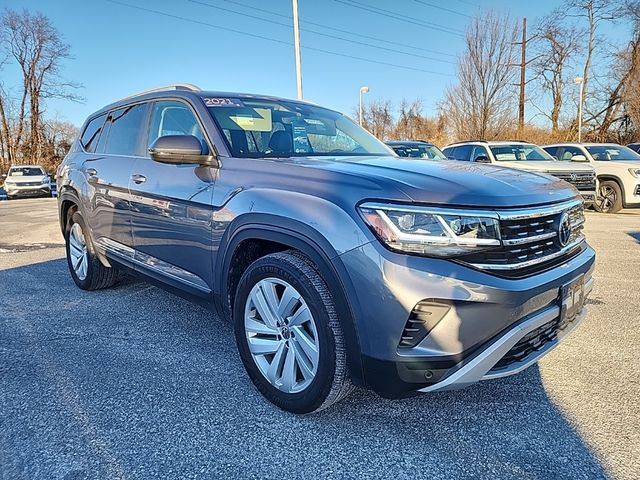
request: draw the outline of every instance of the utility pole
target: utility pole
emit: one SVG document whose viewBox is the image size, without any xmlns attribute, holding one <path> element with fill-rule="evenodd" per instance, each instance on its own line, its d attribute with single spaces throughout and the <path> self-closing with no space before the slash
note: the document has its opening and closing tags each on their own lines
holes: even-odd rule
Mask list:
<svg viewBox="0 0 640 480">
<path fill-rule="evenodd" d="M 527 44 L 526 29 L 527 21 L 526 17 L 523 17 L 522 26 L 521 58 L 520 69 L 520 90 L 519 99 L 518 122 L 518 128 L 519 136 L 522 136 L 524 130 L 525 114 L 525 94 L 526 72 L 526 50 Z"/>
<path fill-rule="evenodd" d="M 302 100 L 303 98 L 302 78 L 301 65 L 300 42 L 299 26 L 298 9 L 298 0 L 292 0 L 293 18 L 294 42 L 296 69 L 297 95 L 297 99 Z"/>
</svg>

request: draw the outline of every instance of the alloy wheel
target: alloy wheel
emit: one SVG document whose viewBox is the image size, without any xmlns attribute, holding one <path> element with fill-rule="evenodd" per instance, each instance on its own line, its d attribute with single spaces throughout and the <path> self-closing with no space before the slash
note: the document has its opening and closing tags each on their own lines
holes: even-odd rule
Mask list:
<svg viewBox="0 0 640 480">
<path fill-rule="evenodd" d="M 296 393 L 305 390 L 315 378 L 318 369 L 320 348 L 315 320 L 308 306 L 300 293 L 287 282 L 276 278 L 267 278 L 258 282 L 252 289 L 245 304 L 244 323 L 245 332 L 250 353 L 263 376 L 276 388 L 286 393 Z"/>
<path fill-rule="evenodd" d="M 72 267 L 79 280 L 83 280 L 87 277 L 88 257 L 86 241 L 80 224 L 74 223 L 71 227 L 69 238 L 69 253 Z"/>
<path fill-rule="evenodd" d="M 599 197 L 597 200 L 599 209 L 603 212 L 607 212 L 612 209 L 615 204 L 616 200 L 616 194 L 615 190 L 611 187 L 607 185 L 602 185 L 599 190 Z"/>
</svg>

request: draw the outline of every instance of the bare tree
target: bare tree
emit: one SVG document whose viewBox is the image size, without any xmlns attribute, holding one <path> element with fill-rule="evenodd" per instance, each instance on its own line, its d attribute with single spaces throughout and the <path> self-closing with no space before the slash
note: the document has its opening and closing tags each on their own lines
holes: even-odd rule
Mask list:
<svg viewBox="0 0 640 480">
<path fill-rule="evenodd" d="M 490 11 L 473 19 L 466 33 L 466 49 L 458 64 L 458 84 L 448 89 L 442 107 L 451 121 L 455 136 L 459 138 L 473 138 L 482 139 L 495 137 L 508 128 L 514 117 L 514 76 L 515 72 L 513 68 L 514 46 L 517 40 L 518 30 L 514 22 L 507 16 L 502 16 Z"/>
<path fill-rule="evenodd" d="M 42 157 L 43 100 L 54 97 L 80 100 L 69 90 L 80 85 L 70 82 L 66 82 L 60 78 L 60 67 L 63 60 L 70 58 L 70 47 L 62 39 L 59 32 L 51 23 L 48 18 L 40 14 L 32 14 L 27 11 L 17 12 L 7 8 L 0 18 L 0 44 L 17 64 L 22 74 L 22 79 L 16 114 L 11 123 L 7 111 L 8 97 L 4 91 L 0 114 L 0 125 L 3 130 L 2 135 L 7 143 L 7 151 L 9 162 L 16 158 L 19 149 L 23 155 L 33 158 Z M 24 135 L 28 135 L 27 141 L 23 141 Z"/>
<path fill-rule="evenodd" d="M 393 129 L 393 124 L 392 105 L 390 100 L 375 100 L 370 102 L 363 107 L 363 127 L 370 131 L 373 135 L 382 140 L 386 140 Z"/>
<path fill-rule="evenodd" d="M 616 13 L 620 8 L 618 2 L 614 0 L 567 0 L 566 7 L 569 16 L 584 19 L 586 22 L 587 35 L 585 59 L 582 72 L 583 84 L 582 95 L 579 100 L 583 105 L 587 96 L 593 58 L 596 45 L 598 27 L 604 21 L 608 21 L 612 20 L 616 17 Z"/>
<path fill-rule="evenodd" d="M 533 64 L 534 76 L 539 78 L 542 89 L 551 95 L 551 110 L 547 115 L 546 110 L 542 109 L 543 114 L 548 117 L 551 122 L 553 135 L 560 130 L 560 117 L 564 101 L 564 92 L 567 82 L 565 72 L 571 58 L 579 50 L 581 33 L 575 27 L 568 25 L 561 11 L 555 11 L 540 22 L 537 28 L 536 37 L 536 53 L 538 57 Z"/>
</svg>

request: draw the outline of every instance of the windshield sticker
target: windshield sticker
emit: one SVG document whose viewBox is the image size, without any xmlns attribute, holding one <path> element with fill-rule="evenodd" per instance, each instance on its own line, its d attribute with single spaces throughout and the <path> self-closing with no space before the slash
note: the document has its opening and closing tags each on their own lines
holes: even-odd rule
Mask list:
<svg viewBox="0 0 640 480">
<path fill-rule="evenodd" d="M 271 132 L 273 128 L 271 110 L 267 108 L 255 108 L 247 112 L 238 113 L 235 115 L 230 115 L 229 119 L 235 123 L 240 129 L 261 132 Z"/>
<path fill-rule="evenodd" d="M 241 100 L 234 98 L 211 97 L 213 98 L 204 98 L 204 102 L 207 107 L 244 107 L 244 103 Z"/>
<path fill-rule="evenodd" d="M 293 124 L 293 135 L 294 153 L 311 153 L 311 148 L 307 134 L 306 124 L 304 122 L 297 122 Z"/>
</svg>

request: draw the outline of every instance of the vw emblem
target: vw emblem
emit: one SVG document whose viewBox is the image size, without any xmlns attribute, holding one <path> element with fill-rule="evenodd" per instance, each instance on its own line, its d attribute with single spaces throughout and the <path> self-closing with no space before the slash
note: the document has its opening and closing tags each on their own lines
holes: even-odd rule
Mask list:
<svg viewBox="0 0 640 480">
<path fill-rule="evenodd" d="M 563 247 L 567 245 L 569 241 L 571 233 L 571 225 L 569 216 L 567 212 L 563 212 L 560 218 L 559 226 L 558 231 L 558 239 L 561 246 Z"/>
<path fill-rule="evenodd" d="M 571 174 L 570 178 L 572 182 L 576 182 L 578 179 L 578 174 L 574 173 L 571 173 Z"/>
</svg>

